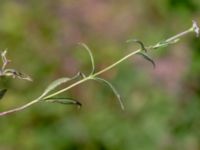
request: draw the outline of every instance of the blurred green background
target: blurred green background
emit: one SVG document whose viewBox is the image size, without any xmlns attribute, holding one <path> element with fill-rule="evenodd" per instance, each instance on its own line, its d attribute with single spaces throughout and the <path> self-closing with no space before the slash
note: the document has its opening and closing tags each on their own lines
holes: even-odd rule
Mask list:
<svg viewBox="0 0 200 150">
<path fill-rule="evenodd" d="M 115 85 L 124 99 L 125 111 L 121 111 L 117 101 L 110 89 L 93 81 L 85 83 L 63 94 L 63 96 L 70 96 L 79 100 L 84 105 L 81 109 L 71 106 L 41 103 L 21 112 L 8 116 L 0 118 L 0 150 L 119 150 L 200 150 L 200 42 L 194 35 L 190 34 L 174 45 L 154 51 L 151 54 L 158 66 L 153 70 L 151 64 L 136 55 L 117 67 L 101 75 Z M 76 43 L 85 42 L 93 51 L 98 70 L 106 67 L 138 47 L 138 45 L 124 43 L 127 39 L 134 38 L 142 40 L 146 45 L 153 44 L 191 27 L 193 19 L 200 23 L 200 0 L 94 0 L 48 0 L 44 1 L 38 0 L 0 0 L 0 50 L 8 49 L 8 56 L 12 61 L 10 66 L 28 74 L 34 79 L 32 83 L 15 79 L 8 79 L 4 86 L 9 89 L 7 94 L 0 102 L 0 111 L 7 110 L 23 104 L 38 96 L 51 81 L 64 76 L 71 77 L 79 71 L 86 73 L 90 71 L 91 64 L 87 53 Z"/>
</svg>

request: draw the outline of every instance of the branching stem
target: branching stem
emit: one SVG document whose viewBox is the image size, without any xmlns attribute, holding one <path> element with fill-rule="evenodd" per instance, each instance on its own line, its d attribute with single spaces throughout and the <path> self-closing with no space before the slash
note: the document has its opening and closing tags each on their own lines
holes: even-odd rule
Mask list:
<svg viewBox="0 0 200 150">
<path fill-rule="evenodd" d="M 125 56 L 116 62 L 112 64 L 104 69 L 100 71 L 85 77 L 82 79 L 72 84 L 65 88 L 55 92 L 43 98 L 44 99 L 52 98 L 52 97 L 62 93 L 87 81 L 93 79 L 99 75 L 113 68 L 119 64 L 126 60 L 132 56 L 142 51 L 143 49 L 141 48 Z M 153 46 L 145 47 L 148 49 L 156 49 L 162 47 L 163 45 L 167 46 L 167 45 L 176 43 L 176 40 L 177 42 L 179 38 L 191 32 L 195 32 L 197 35 L 198 37 L 199 32 L 199 28 L 196 23 L 196 22 L 193 21 L 193 26 L 187 30 L 184 31 L 180 33 L 165 40 L 162 44 L 158 43 Z M 38 102 L 42 101 L 42 99 L 38 98 L 26 104 L 21 106 L 7 111 L 1 112 L 0 111 L 0 116 L 4 116 L 10 114 L 21 111 L 29 107 Z M 93 60 L 92 58 L 92 63 L 94 64 Z M 94 66 L 93 67 L 94 69 Z"/>
</svg>

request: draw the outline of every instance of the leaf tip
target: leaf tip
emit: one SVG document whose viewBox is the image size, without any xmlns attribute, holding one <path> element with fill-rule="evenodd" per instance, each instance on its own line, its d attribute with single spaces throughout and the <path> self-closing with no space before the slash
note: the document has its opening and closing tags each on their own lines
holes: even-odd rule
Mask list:
<svg viewBox="0 0 200 150">
<path fill-rule="evenodd" d="M 144 58 L 152 64 L 154 69 L 156 68 L 156 64 L 152 58 L 146 54 L 141 52 L 137 53 L 140 54 L 142 57 L 143 55 L 143 59 Z"/>
</svg>

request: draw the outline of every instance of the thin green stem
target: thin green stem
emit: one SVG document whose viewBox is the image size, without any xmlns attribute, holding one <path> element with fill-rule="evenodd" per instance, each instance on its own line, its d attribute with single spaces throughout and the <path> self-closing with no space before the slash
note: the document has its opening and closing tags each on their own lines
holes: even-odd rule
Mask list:
<svg viewBox="0 0 200 150">
<path fill-rule="evenodd" d="M 80 80 L 69 86 L 56 92 L 49 95 L 43 98 L 43 99 L 47 99 L 57 95 L 66 91 L 78 85 L 91 79 L 91 77 L 89 76 L 85 78 L 81 80 Z"/>
<path fill-rule="evenodd" d="M 0 113 L 0 116 L 3 116 L 11 114 L 16 112 L 21 111 L 33 105 L 33 104 L 37 104 L 35 103 L 39 102 L 39 99 L 34 99 L 36 100 L 33 100 L 30 102 L 26 104 L 21 106 L 22 107 L 18 107 L 14 109 L 8 110 L 10 111 L 5 111 Z"/>
<path fill-rule="evenodd" d="M 0 116 L 4 116 L 15 112 L 21 111 L 25 109 L 42 100 L 43 99 L 46 99 L 51 98 L 68 90 L 81 84 L 96 77 L 101 74 L 113 68 L 119 64 L 126 60 L 132 56 L 143 50 L 141 49 L 139 49 L 125 56 L 116 62 L 112 64 L 104 69 L 100 71 L 83 78 L 83 79 L 80 80 L 65 88 L 55 92 L 47 96 L 42 98 L 42 99 L 38 98 L 26 104 L 21 106 L 7 111 L 1 112 L 0 111 Z M 172 37 L 165 40 L 164 42 L 166 43 L 165 45 L 171 44 L 174 43 L 173 41 L 175 41 L 181 37 L 191 32 L 195 32 L 198 36 L 199 32 L 199 28 L 196 23 L 196 22 L 193 21 L 193 26 L 189 29 L 182 32 Z M 158 43 L 153 46 L 146 47 L 149 49 L 154 49 L 159 48 L 163 46 L 163 44 Z M 90 55 L 92 58 L 92 63 L 94 64 L 93 60 L 93 56 L 91 55 Z M 172 43 L 170 43 L 171 41 Z M 94 66 L 93 67 L 94 69 Z"/>
<path fill-rule="evenodd" d="M 125 56 L 113 64 L 98 72 L 81 80 L 80 80 L 73 84 L 63 89 L 49 95 L 43 98 L 43 99 L 47 99 L 62 93 L 69 90 L 70 89 L 74 87 L 79 85 L 80 84 L 89 80 L 107 71 L 113 68 L 117 65 L 124 61 L 130 57 L 141 51 L 141 49 L 139 49 Z M 36 99 L 22 106 L 8 111 L 2 112 L 1 111 L 0 116 L 2 116 L 10 114 L 16 112 L 21 111 L 25 109 L 42 100 L 42 99 L 38 98 L 40 99 Z"/>
<path fill-rule="evenodd" d="M 176 35 L 172 37 L 167 39 L 167 40 L 164 41 L 166 42 L 171 42 L 187 34 L 191 32 L 193 32 L 193 28 L 191 28 L 187 30 Z"/>
<path fill-rule="evenodd" d="M 116 62 L 102 70 L 94 74 L 93 73 L 93 77 L 95 77 L 113 68 L 122 62 L 134 55 L 141 51 L 141 49 L 139 49 L 125 56 Z"/>
<path fill-rule="evenodd" d="M 11 114 L 15 112 L 21 111 L 33 105 L 42 100 L 42 99 L 38 98 L 38 99 L 33 100 L 30 102 L 26 104 L 16 108 L 12 109 L 8 111 L 1 112 L 0 115 L 1 116 L 3 116 Z M 59 94 L 72 88 L 92 78 L 88 77 L 87 77 L 71 85 L 66 88 L 54 93 L 43 98 L 44 99 L 47 99 Z"/>
<path fill-rule="evenodd" d="M 43 98 L 43 99 L 47 99 L 57 95 L 66 91 L 86 81 L 91 79 L 92 78 L 97 76 L 113 68 L 130 57 L 141 51 L 141 49 L 139 49 L 125 56 L 113 64 L 98 72 L 79 81 L 65 88 L 54 93 Z"/>
<path fill-rule="evenodd" d="M 109 70 L 113 68 L 117 65 L 124 61 L 130 57 L 141 51 L 141 49 L 140 49 L 138 50 L 137 50 L 125 56 L 113 64 L 98 72 L 83 79 L 78 81 L 75 83 L 63 89 L 49 95 L 43 98 L 43 99 L 47 99 L 62 93 L 78 85 L 91 79 Z"/>
</svg>

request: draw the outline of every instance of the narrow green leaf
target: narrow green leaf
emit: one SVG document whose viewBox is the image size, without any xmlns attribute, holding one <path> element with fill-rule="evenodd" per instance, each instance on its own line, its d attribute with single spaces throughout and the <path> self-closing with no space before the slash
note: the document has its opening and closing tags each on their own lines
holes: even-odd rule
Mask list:
<svg viewBox="0 0 200 150">
<path fill-rule="evenodd" d="M 146 53 L 147 51 L 147 50 L 144 45 L 143 42 L 139 41 L 141 40 L 134 39 L 130 39 L 126 41 L 127 43 L 134 42 L 140 44 L 142 51 L 143 49 Z"/>
<path fill-rule="evenodd" d="M 70 105 L 70 104 L 74 105 L 78 105 L 80 107 L 83 105 L 78 101 L 71 98 L 48 98 L 50 99 L 45 99 L 45 102 L 57 103 L 66 105 Z"/>
<path fill-rule="evenodd" d="M 0 99 L 2 99 L 7 91 L 7 89 L 0 89 Z"/>
<path fill-rule="evenodd" d="M 170 45 L 168 44 L 175 44 L 176 43 L 181 39 L 177 38 L 175 39 L 167 42 L 166 40 L 166 44 Z"/>
<path fill-rule="evenodd" d="M 153 59 L 150 58 L 147 54 L 140 52 L 136 53 L 140 55 L 144 57 L 142 58 L 144 58 L 148 61 L 151 62 L 151 63 L 155 69 L 156 65 Z"/>
<path fill-rule="evenodd" d="M 177 43 L 180 39 L 178 38 L 176 39 L 175 39 L 167 41 L 162 41 L 156 44 L 153 48 L 155 49 L 161 47 L 165 47 L 171 44 L 173 44 Z"/>
<path fill-rule="evenodd" d="M 68 82 L 78 77 L 79 75 L 80 77 L 80 73 L 78 73 L 78 74 L 71 78 L 67 78 L 67 77 L 60 78 L 54 81 L 50 84 L 49 85 L 44 91 L 40 97 L 39 96 L 40 99 L 47 95 L 48 93 L 52 91 L 60 85 L 64 83 Z"/>
<path fill-rule="evenodd" d="M 79 43 L 80 45 L 84 47 L 87 51 L 89 55 L 91 60 L 92 68 L 90 75 L 94 74 L 95 70 L 95 66 L 94 59 L 92 52 L 89 47 L 85 44 L 83 43 Z"/>
<path fill-rule="evenodd" d="M 122 110 L 124 110 L 124 106 L 122 102 L 121 96 L 120 95 L 113 85 L 108 81 L 104 79 L 97 77 L 92 78 L 97 81 L 100 81 L 104 83 L 110 87 L 113 92 L 116 96 L 120 104 Z"/>
</svg>

